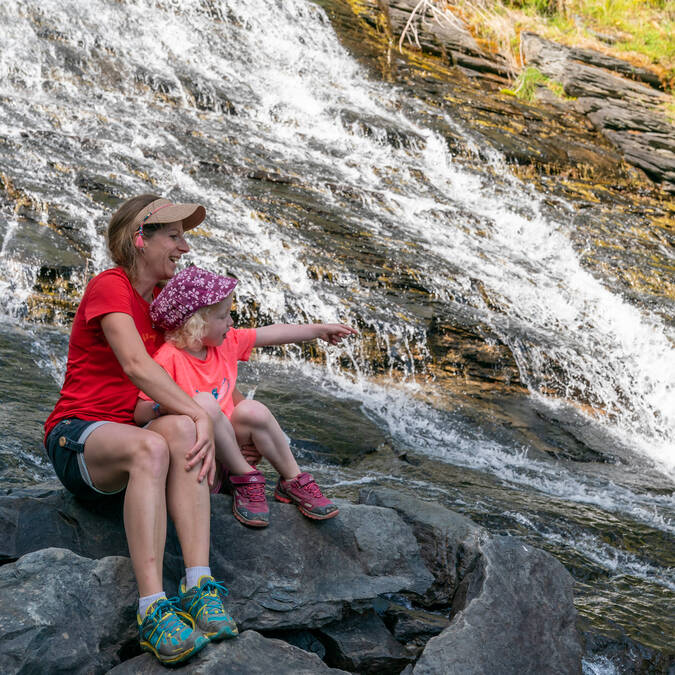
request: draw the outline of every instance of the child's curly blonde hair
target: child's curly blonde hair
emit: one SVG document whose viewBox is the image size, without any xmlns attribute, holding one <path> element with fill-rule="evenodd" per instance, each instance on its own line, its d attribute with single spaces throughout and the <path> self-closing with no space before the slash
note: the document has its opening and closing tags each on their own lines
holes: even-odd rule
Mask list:
<svg viewBox="0 0 675 675">
<path fill-rule="evenodd" d="M 172 343 L 179 349 L 189 349 L 195 351 L 201 350 L 203 343 L 203 339 L 208 331 L 208 325 L 209 317 L 221 303 L 220 302 L 203 307 L 199 309 L 193 314 L 180 326 L 176 329 L 165 333 L 165 340 Z"/>
</svg>

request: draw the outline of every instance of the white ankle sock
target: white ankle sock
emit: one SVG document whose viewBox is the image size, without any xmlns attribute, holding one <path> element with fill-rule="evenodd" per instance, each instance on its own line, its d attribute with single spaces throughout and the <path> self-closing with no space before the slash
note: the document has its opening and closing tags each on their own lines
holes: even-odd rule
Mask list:
<svg viewBox="0 0 675 675">
<path fill-rule="evenodd" d="M 142 619 L 144 618 L 150 605 L 157 600 L 161 598 L 166 598 L 166 595 L 164 591 L 148 596 L 140 597 L 138 605 L 138 612 Z"/>
<path fill-rule="evenodd" d="M 197 585 L 199 580 L 203 576 L 211 576 L 210 567 L 206 566 L 198 566 L 186 568 L 186 589 L 190 588 Z"/>
</svg>

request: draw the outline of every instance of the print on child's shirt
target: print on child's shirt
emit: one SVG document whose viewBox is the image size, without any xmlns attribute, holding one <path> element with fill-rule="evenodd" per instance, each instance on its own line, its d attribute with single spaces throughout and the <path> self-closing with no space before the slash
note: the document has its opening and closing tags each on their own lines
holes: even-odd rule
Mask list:
<svg viewBox="0 0 675 675">
<path fill-rule="evenodd" d="M 219 388 L 214 387 L 211 392 L 215 399 L 219 401 L 226 397 L 229 391 L 230 387 L 230 383 L 228 378 L 224 377 L 221 384 Z M 194 393 L 198 393 L 201 391 L 197 388 Z"/>
</svg>

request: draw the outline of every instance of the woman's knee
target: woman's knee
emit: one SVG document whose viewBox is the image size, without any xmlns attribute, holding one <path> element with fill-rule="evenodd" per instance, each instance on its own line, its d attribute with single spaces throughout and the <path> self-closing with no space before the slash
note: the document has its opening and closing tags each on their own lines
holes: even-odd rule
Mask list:
<svg viewBox="0 0 675 675">
<path fill-rule="evenodd" d="M 171 448 L 178 446 L 192 445 L 196 440 L 196 429 L 194 421 L 188 415 L 168 415 L 161 418 L 162 424 L 156 430 L 166 441 Z"/>
<path fill-rule="evenodd" d="M 160 435 L 151 431 L 147 431 L 138 438 L 132 457 L 132 464 L 131 471 L 133 474 L 134 469 L 141 471 L 148 475 L 159 477 L 166 475 L 170 461 L 170 457 L 168 445 L 165 439 Z"/>
<path fill-rule="evenodd" d="M 193 396 L 193 399 L 208 413 L 212 420 L 215 420 L 222 412 L 219 404 L 216 398 L 211 393 L 205 392 L 199 392 Z"/>
</svg>

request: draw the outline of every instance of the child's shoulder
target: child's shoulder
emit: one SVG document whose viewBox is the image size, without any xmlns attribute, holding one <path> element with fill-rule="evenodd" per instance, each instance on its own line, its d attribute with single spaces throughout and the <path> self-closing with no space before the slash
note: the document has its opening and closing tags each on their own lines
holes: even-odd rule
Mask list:
<svg viewBox="0 0 675 675">
<path fill-rule="evenodd" d="M 166 360 L 182 356 L 182 351 L 172 343 L 167 341 L 160 346 L 154 354 L 153 357 L 156 360 Z"/>
</svg>

